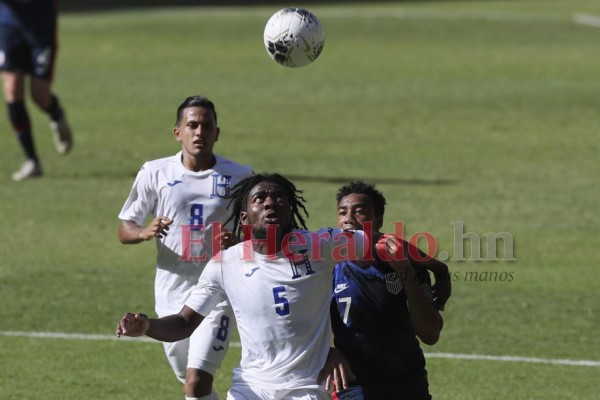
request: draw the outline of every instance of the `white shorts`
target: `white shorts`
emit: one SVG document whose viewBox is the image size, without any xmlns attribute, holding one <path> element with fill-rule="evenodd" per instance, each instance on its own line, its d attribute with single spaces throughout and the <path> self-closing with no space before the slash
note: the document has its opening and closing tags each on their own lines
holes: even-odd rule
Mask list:
<svg viewBox="0 0 600 400">
<path fill-rule="evenodd" d="M 228 391 L 226 399 L 229 400 L 327 400 L 331 399 L 331 395 L 323 390 L 315 388 L 289 389 L 265 389 L 248 385 L 235 385 Z"/>
<path fill-rule="evenodd" d="M 236 327 L 234 314 L 232 309 L 228 302 L 222 302 L 217 305 L 213 311 L 204 319 L 200 325 L 189 338 L 177 342 L 169 343 L 163 343 L 166 356 L 175 374 L 180 382 L 185 383 L 186 373 L 188 368 L 199 369 L 209 373 L 214 376 L 216 370 L 220 367 L 229 346 L 231 334 Z"/>
</svg>

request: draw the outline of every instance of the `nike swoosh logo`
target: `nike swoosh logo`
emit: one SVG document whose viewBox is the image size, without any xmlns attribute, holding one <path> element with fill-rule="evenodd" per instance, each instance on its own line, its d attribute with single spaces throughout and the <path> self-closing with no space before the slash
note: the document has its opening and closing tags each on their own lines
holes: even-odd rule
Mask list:
<svg viewBox="0 0 600 400">
<path fill-rule="evenodd" d="M 338 284 L 334 290 L 334 293 L 338 294 L 339 293 L 343 291 L 349 287 L 348 285 L 344 283 L 345 284 Z"/>
<path fill-rule="evenodd" d="M 250 277 L 260 268 L 256 267 L 254 268 L 250 271 L 251 272 L 245 274 L 246 277 Z"/>
<path fill-rule="evenodd" d="M 167 185 L 171 186 L 171 187 L 183 182 L 179 180 L 176 180 L 172 182 L 168 182 Z"/>
<path fill-rule="evenodd" d="M 222 346 L 213 346 L 213 348 L 212 346 L 213 350 L 218 351 L 224 350 L 224 347 Z"/>
</svg>

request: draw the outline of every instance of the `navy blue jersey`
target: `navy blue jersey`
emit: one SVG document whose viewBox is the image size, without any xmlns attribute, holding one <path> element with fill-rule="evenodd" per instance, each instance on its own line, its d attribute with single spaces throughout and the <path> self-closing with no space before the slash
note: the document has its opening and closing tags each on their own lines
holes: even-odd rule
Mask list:
<svg viewBox="0 0 600 400">
<path fill-rule="evenodd" d="M 362 267 L 352 262 L 347 261 L 335 265 L 333 277 L 333 290 L 331 307 L 332 325 L 335 337 L 335 346 L 345 355 L 364 390 L 365 399 L 429 399 L 427 376 L 424 356 L 414 332 L 411 322 L 406 298 L 399 275 L 389 267 L 378 265 L 369 265 Z M 431 280 L 426 269 L 416 266 L 414 275 L 425 291 L 431 291 Z"/>
</svg>

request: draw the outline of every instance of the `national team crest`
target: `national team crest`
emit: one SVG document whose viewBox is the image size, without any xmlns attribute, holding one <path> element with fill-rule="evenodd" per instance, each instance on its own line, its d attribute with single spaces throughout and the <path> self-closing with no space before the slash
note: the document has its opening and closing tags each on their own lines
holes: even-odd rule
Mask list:
<svg viewBox="0 0 600 400">
<path fill-rule="evenodd" d="M 215 173 L 211 175 L 213 179 L 213 185 L 212 192 L 210 197 L 212 198 L 219 197 L 223 197 L 229 195 L 231 186 L 231 176 L 227 175 L 222 175 Z"/>
<path fill-rule="evenodd" d="M 300 268 L 303 266 L 306 272 L 305 275 L 310 275 L 314 273 L 309 259 L 307 255 L 307 249 L 302 249 L 297 252 L 299 253 L 288 257 L 290 264 L 292 272 L 292 279 L 296 279 L 302 277 Z M 296 257 L 301 254 L 301 257 Z"/>
<path fill-rule="evenodd" d="M 395 273 L 389 273 L 385 275 L 386 283 L 386 287 L 388 291 L 389 292 L 395 295 L 396 295 L 401 291 L 403 286 L 402 283 L 400 276 L 398 273 L 394 272 Z"/>
</svg>

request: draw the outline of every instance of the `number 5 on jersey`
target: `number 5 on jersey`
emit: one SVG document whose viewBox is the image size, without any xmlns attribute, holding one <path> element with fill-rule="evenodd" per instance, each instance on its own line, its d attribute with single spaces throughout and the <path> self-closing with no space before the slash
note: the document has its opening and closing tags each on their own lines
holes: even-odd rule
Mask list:
<svg viewBox="0 0 600 400">
<path fill-rule="evenodd" d="M 273 288 L 273 293 L 275 304 L 277 305 L 275 308 L 276 313 L 281 316 L 290 315 L 290 310 L 289 303 L 286 297 L 284 297 L 285 293 L 285 286 L 279 286 Z"/>
</svg>

